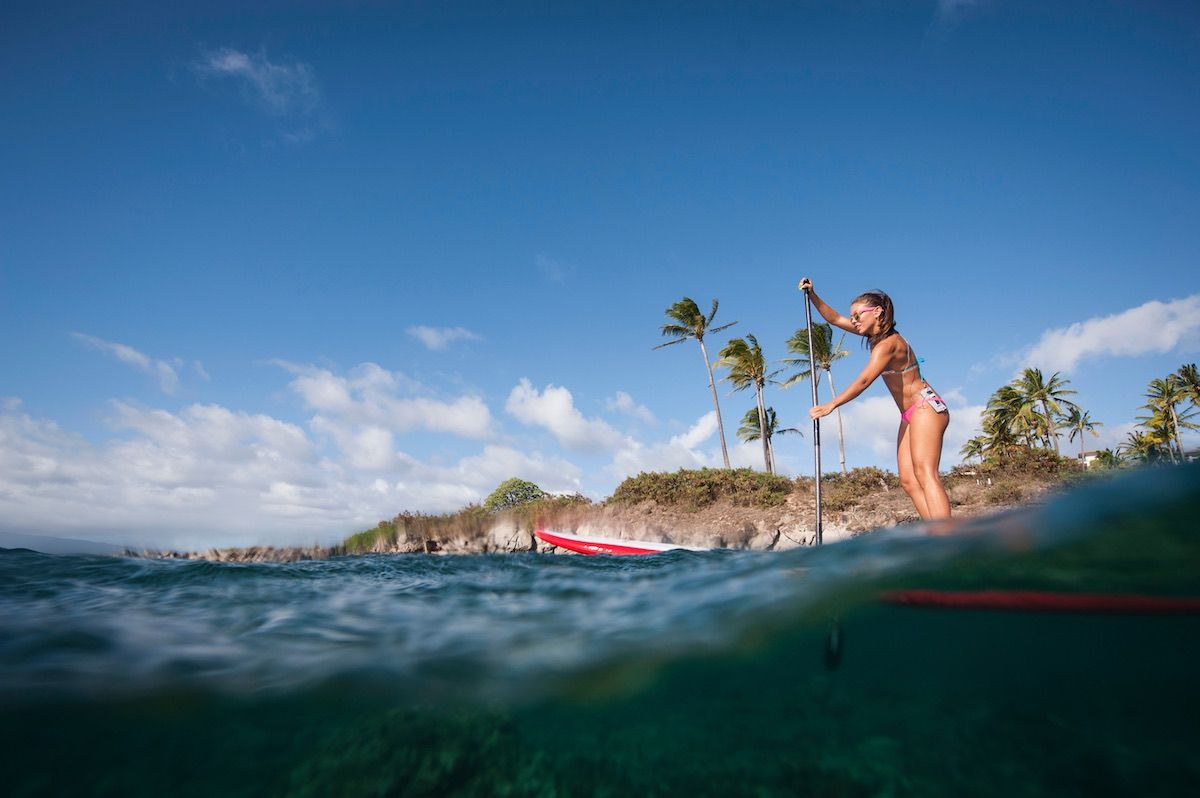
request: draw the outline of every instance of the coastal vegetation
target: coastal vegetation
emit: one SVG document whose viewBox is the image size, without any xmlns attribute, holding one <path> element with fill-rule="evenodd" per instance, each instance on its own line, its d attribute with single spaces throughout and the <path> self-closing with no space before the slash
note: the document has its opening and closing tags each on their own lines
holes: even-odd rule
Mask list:
<svg viewBox="0 0 1200 798">
<path fill-rule="evenodd" d="M 1098 438 L 1097 428 L 1104 425 L 1067 397 L 1076 393 L 1067 387 L 1071 382 L 1057 372 L 1047 378 L 1037 368 L 1027 368 L 1015 379 L 995 391 L 990 398 L 982 420 L 982 434 L 968 440 L 959 452 L 967 459 L 1003 464 L 1030 450 L 1051 449 L 1060 454 L 1059 434 L 1066 431 L 1069 443 L 1079 439 L 1078 460 L 1093 469 L 1111 469 L 1134 464 L 1183 463 L 1188 459 L 1181 437 L 1182 431 L 1200 429 L 1194 418 L 1200 410 L 1200 388 L 1195 364 L 1185 364 L 1172 374 L 1151 380 L 1144 395 L 1147 401 L 1141 408 L 1146 413 L 1138 417 L 1138 424 L 1117 447 L 1097 451 L 1089 462 L 1084 447 L 1087 433 Z"/>
<path fill-rule="evenodd" d="M 772 474 L 766 474 L 746 468 L 724 470 L 703 468 L 665 473 L 642 473 L 627 478 L 619 484 L 613 494 L 606 502 L 621 505 L 634 505 L 648 502 L 690 510 L 699 510 L 721 501 L 737 506 L 758 507 L 766 508 L 781 505 L 797 487 L 810 485 L 811 481 L 804 478 L 794 479 Z"/>
</svg>

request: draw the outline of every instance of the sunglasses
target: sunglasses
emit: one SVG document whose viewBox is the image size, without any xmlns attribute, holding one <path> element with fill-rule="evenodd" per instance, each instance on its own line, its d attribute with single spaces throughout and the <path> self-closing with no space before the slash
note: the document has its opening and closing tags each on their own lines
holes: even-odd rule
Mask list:
<svg viewBox="0 0 1200 798">
<path fill-rule="evenodd" d="M 883 309 L 877 306 L 876 306 L 862 307 L 859 311 L 851 313 L 849 319 L 856 324 L 861 318 L 862 314 L 873 311 L 879 311 Z"/>
</svg>

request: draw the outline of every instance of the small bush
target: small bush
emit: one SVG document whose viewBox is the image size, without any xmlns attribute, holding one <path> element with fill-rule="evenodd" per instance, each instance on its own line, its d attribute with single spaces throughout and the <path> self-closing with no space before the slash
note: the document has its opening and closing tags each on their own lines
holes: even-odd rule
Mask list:
<svg viewBox="0 0 1200 798">
<path fill-rule="evenodd" d="M 683 469 L 670 473 L 642 473 L 624 480 L 616 489 L 608 503 L 628 505 L 651 501 L 664 506 L 695 510 L 710 506 L 719 501 L 725 500 L 737 506 L 770 507 L 782 504 L 795 485 L 789 478 L 755 471 L 749 468 L 733 469 L 704 469 L 694 470 Z"/>
<path fill-rule="evenodd" d="M 1024 489 L 1021 484 L 1015 481 L 1004 481 L 993 485 L 984 495 L 985 503 L 991 505 L 1005 505 L 1020 502 L 1024 494 Z"/>
<path fill-rule="evenodd" d="M 899 480 L 896 475 L 875 467 L 862 467 L 853 469 L 846 474 L 834 473 L 822 475 L 822 505 L 829 510 L 843 510 L 855 505 L 875 493 L 899 488 Z"/>
</svg>

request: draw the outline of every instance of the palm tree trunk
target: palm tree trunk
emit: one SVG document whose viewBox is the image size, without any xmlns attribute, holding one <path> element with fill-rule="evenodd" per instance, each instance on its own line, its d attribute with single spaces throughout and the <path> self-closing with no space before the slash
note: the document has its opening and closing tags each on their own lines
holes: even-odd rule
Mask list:
<svg viewBox="0 0 1200 798">
<path fill-rule="evenodd" d="M 843 474 L 847 473 L 845 453 L 844 436 L 842 418 L 840 408 L 835 409 L 838 428 L 839 445 L 840 467 Z M 831 393 L 831 399 L 836 397 L 837 395 L 833 380 L 831 370 L 826 370 Z"/>
<path fill-rule="evenodd" d="M 1180 435 L 1178 417 L 1175 409 L 1175 405 L 1171 403 L 1170 408 L 1175 442 L 1178 453 L 1178 463 L 1184 463 L 1185 459 Z"/>
<path fill-rule="evenodd" d="M 770 444 L 767 427 L 767 421 L 763 396 L 762 386 L 756 383 L 755 386 L 757 410 L 758 414 L 760 431 L 760 436 L 763 443 L 764 464 L 768 473 L 774 474 L 774 468 L 771 455 Z"/>
<path fill-rule="evenodd" d="M 719 434 L 724 465 L 727 470 L 731 467 L 727 449 L 723 424 L 719 406 L 718 396 L 715 385 L 712 368 L 703 339 L 698 339 L 700 344 L 705 363 L 718 423 Z"/>
<path fill-rule="evenodd" d="M 1058 435 L 1051 415 L 1047 404 L 1043 400 L 1043 413 L 1048 425 L 1047 430 L 1049 435 L 1052 439 L 1056 455 L 1061 456 L 1058 439 Z"/>
</svg>

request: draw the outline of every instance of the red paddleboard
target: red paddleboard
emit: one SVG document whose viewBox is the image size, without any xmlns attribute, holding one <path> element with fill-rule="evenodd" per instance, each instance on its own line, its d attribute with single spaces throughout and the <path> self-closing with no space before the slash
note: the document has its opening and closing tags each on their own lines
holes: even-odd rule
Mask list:
<svg viewBox="0 0 1200 798">
<path fill-rule="evenodd" d="M 885 603 L 914 607 L 929 607 L 949 609 L 1105 614 L 1194 615 L 1200 614 L 1200 597 L 1188 596 L 1162 596 L 1137 594 L 1074 593 L 1032 590 L 943 591 L 939 590 L 910 589 L 887 591 L 881 597 Z"/>
<path fill-rule="evenodd" d="M 633 555 L 652 554 L 675 550 L 708 551 L 709 549 L 672 544 L 619 539 L 605 537 L 554 532 L 536 529 L 534 534 L 544 542 L 582 554 Z"/>
</svg>

